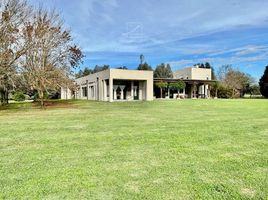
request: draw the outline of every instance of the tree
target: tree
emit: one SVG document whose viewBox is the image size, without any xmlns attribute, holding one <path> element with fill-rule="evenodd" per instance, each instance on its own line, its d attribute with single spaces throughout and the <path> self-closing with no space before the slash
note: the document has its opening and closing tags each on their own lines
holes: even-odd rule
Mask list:
<svg viewBox="0 0 268 200">
<path fill-rule="evenodd" d="M 72 83 L 70 76 L 72 73 L 72 69 L 80 64 L 83 57 L 81 50 L 76 45 L 72 43 L 72 38 L 69 31 L 68 31 L 63 28 L 63 24 L 58 14 L 53 11 L 50 12 L 40 9 L 35 12 L 33 17 L 24 30 L 24 38 L 32 47 L 26 51 L 25 57 L 25 61 L 23 64 L 22 69 L 25 73 L 25 77 L 32 89 L 36 90 L 38 93 L 42 108 L 44 105 L 44 94 L 50 91 L 56 90 L 60 87 L 65 86 Z"/>
<path fill-rule="evenodd" d="M 83 71 L 83 76 L 87 76 L 93 73 L 93 70 L 88 68 L 89 67 L 85 67 Z"/>
<path fill-rule="evenodd" d="M 211 95 L 217 98 L 218 96 L 218 91 L 220 87 L 220 84 L 217 80 L 216 82 L 212 84 L 211 89 Z"/>
<path fill-rule="evenodd" d="M 211 76 L 212 80 L 217 80 L 217 76 L 216 76 L 214 67 L 211 67 Z"/>
<path fill-rule="evenodd" d="M 158 64 L 155 70 L 154 71 L 154 77 L 157 78 L 173 78 L 173 73 L 169 64 L 166 65 L 163 63 L 159 65 Z"/>
<path fill-rule="evenodd" d="M 19 64 L 19 60 L 25 52 L 30 46 L 30 45 L 25 42 L 23 38 L 22 31 L 26 22 L 31 14 L 30 9 L 25 0 L 1 0 L 0 7 L 0 95 L 1 99 L 0 104 L 8 103 L 8 95 L 9 91 L 15 84 L 15 77 L 17 73 L 17 65 Z"/>
<path fill-rule="evenodd" d="M 263 75 L 259 81 L 260 91 L 262 95 L 266 98 L 268 98 L 268 66 L 266 66 L 265 70 Z"/>
<path fill-rule="evenodd" d="M 255 84 L 251 85 L 250 84 L 247 88 L 246 93 L 250 94 L 250 99 L 252 96 L 253 95 L 260 95 L 261 93 L 260 94 L 260 89 L 259 85 Z"/>
<path fill-rule="evenodd" d="M 93 73 L 95 73 L 109 69 L 111 67 L 108 65 L 104 65 L 102 66 L 96 65 L 94 69 L 93 68 Z"/>
<path fill-rule="evenodd" d="M 129 69 L 125 66 L 121 66 L 123 67 L 119 67 L 116 69 L 122 69 L 127 70 Z"/>
<path fill-rule="evenodd" d="M 229 71 L 233 70 L 233 69 L 232 65 L 223 65 L 218 69 L 217 76 L 219 80 L 220 81 L 222 82 L 225 78 L 226 75 Z"/>
<path fill-rule="evenodd" d="M 168 84 L 168 83 L 164 81 L 161 81 L 154 84 L 159 88 L 160 88 L 160 93 L 161 97 L 160 95 L 161 99 L 163 95 L 163 89 L 166 88 L 167 88 Z"/>
<path fill-rule="evenodd" d="M 248 87 L 254 83 L 254 79 L 248 74 L 246 74 L 238 70 L 234 70 L 232 67 L 227 65 L 228 66 L 223 66 L 220 76 L 221 78 L 222 85 L 228 89 L 232 90 L 232 94 L 231 96 L 232 98 L 237 97 L 242 97 L 245 93 L 247 91 L 247 87 Z"/>
<path fill-rule="evenodd" d="M 93 73 L 93 70 L 88 68 L 89 67 L 85 67 L 82 71 L 81 68 L 78 73 L 75 74 L 75 78 L 80 78 L 86 76 L 87 76 Z"/>
<path fill-rule="evenodd" d="M 178 81 L 173 83 L 169 83 L 169 88 L 174 90 L 178 90 L 178 93 L 181 89 L 182 90 L 186 88 L 186 85 L 184 81 L 180 80 Z"/>
<path fill-rule="evenodd" d="M 140 64 L 139 65 L 137 69 L 138 70 L 143 70 L 152 71 L 152 67 L 145 62 L 146 63 Z"/>
</svg>

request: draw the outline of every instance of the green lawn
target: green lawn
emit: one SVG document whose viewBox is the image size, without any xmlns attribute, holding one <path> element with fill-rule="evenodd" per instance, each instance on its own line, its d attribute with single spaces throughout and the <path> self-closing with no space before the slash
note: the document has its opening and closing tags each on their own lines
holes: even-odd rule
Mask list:
<svg viewBox="0 0 268 200">
<path fill-rule="evenodd" d="M 268 199 L 268 100 L 185 100 L 123 103 L 107 103 L 80 101 L 68 102 L 70 106 L 56 107 L 41 110 L 28 104 L 14 104 L 0 110 L 0 199 L 150 199 L 246 199 Z"/>
</svg>

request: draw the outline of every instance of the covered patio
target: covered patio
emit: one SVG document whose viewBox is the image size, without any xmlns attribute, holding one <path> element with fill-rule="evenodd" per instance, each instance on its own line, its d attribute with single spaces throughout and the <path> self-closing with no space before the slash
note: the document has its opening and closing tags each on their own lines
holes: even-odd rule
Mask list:
<svg viewBox="0 0 268 200">
<path fill-rule="evenodd" d="M 191 99 L 200 98 L 209 98 L 211 97 L 210 93 L 211 87 L 211 85 L 215 83 L 215 81 L 211 80 L 191 80 L 185 79 L 187 80 L 177 79 L 170 79 L 156 78 L 158 79 L 154 79 L 154 97 L 156 98 L 160 98 L 161 96 L 160 92 L 160 88 L 156 87 L 156 83 L 161 81 L 169 83 L 174 83 L 180 80 L 182 80 L 186 85 L 185 89 L 179 91 L 177 90 L 172 89 L 168 87 L 163 89 L 163 98 L 168 99 L 187 98 L 193 98 Z"/>
</svg>

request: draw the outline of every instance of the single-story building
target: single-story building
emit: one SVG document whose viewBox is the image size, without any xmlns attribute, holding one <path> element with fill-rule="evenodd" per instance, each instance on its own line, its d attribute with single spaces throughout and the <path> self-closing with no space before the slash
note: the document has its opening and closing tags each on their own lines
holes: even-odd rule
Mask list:
<svg viewBox="0 0 268 200">
<path fill-rule="evenodd" d="M 153 100 L 153 71 L 126 70 L 122 69 L 107 69 L 107 70 L 76 79 L 75 82 L 76 86 L 76 90 L 71 98 L 90 100 L 107 101 L 111 102 L 115 101 L 119 101 L 144 100 L 149 101 Z M 67 88 L 62 88 L 61 90 L 62 98 L 65 99 L 70 99 L 70 90 Z"/>
<path fill-rule="evenodd" d="M 79 99 L 103 101 L 107 101 L 111 102 L 116 101 L 127 101 L 142 100 L 149 101 L 160 97 L 160 89 L 153 85 L 160 81 L 164 81 L 168 83 L 175 82 L 182 79 L 186 84 L 186 88 L 181 91 L 174 91 L 168 88 L 164 89 L 164 98 L 176 98 L 180 97 L 185 98 L 210 98 L 210 85 L 216 81 L 211 80 L 211 69 L 200 68 L 196 67 L 190 67 L 174 72 L 173 78 L 153 78 L 153 71 L 134 70 L 114 69 L 110 69 L 79 78 L 75 80 L 75 90 L 73 91 L 65 87 L 61 88 L 61 98 L 64 99 L 73 99 L 71 98 Z"/>
</svg>

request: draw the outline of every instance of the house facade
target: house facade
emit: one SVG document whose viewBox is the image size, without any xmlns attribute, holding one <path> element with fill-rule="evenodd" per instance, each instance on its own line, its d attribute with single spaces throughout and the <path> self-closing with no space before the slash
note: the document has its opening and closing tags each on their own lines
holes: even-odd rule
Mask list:
<svg viewBox="0 0 268 200">
<path fill-rule="evenodd" d="M 186 83 L 186 88 L 181 91 L 172 90 L 167 87 L 164 90 L 164 98 L 210 98 L 210 85 L 216 81 L 211 80 L 211 69 L 207 69 L 194 67 L 190 67 L 174 72 L 173 78 L 153 78 L 153 71 L 134 70 L 114 69 L 110 69 L 79 78 L 75 80 L 75 92 L 67 88 L 61 88 L 61 99 L 71 99 L 73 98 L 78 99 L 102 101 L 107 101 L 111 102 L 118 101 L 129 101 L 140 100 L 149 101 L 160 97 L 160 89 L 153 85 L 159 81 L 163 81 L 170 83 L 182 80 Z"/>
<path fill-rule="evenodd" d="M 76 79 L 75 82 L 76 86 L 76 90 L 72 96 L 72 98 L 89 100 L 106 101 L 112 102 L 115 101 L 123 101 L 142 100 L 149 101 L 153 100 L 153 72 L 151 71 L 126 70 L 120 69 L 107 69 L 107 70 Z M 70 98 L 69 94 L 70 90 L 67 88 L 62 88 L 62 94 L 61 92 L 62 99 Z"/>
</svg>

